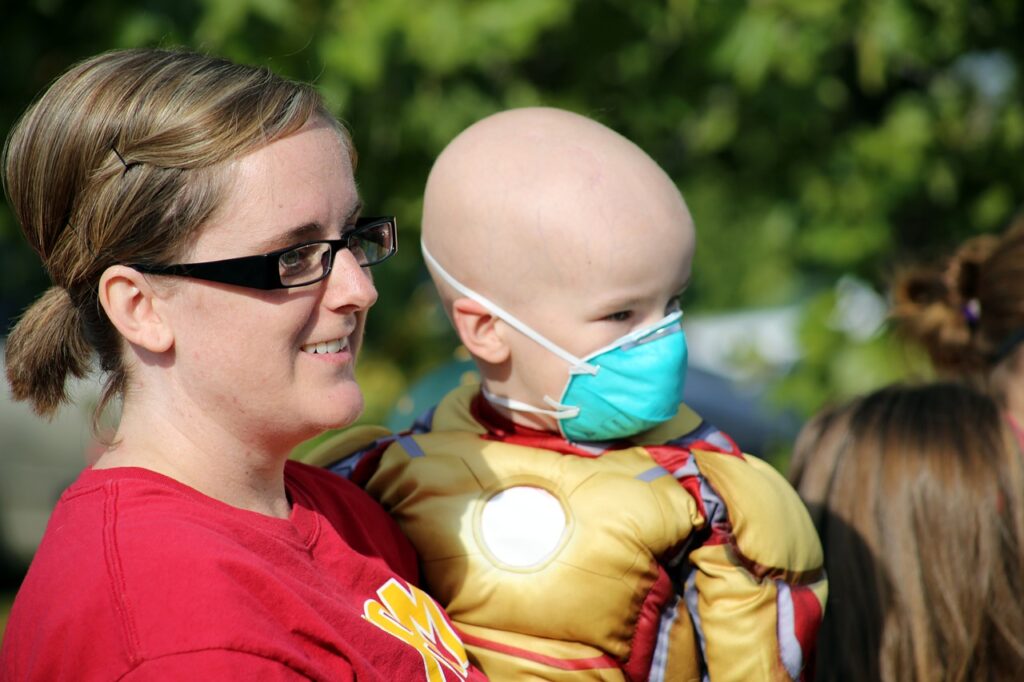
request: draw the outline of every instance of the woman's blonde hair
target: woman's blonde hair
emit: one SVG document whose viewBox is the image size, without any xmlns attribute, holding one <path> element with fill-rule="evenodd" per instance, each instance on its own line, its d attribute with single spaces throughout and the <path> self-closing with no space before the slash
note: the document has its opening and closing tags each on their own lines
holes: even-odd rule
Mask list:
<svg viewBox="0 0 1024 682">
<path fill-rule="evenodd" d="M 823 541 L 830 596 L 819 637 L 816 669 L 821 680 L 937 681 L 941 680 L 1020 679 L 1024 676 L 1024 460 L 1015 439 L 992 399 L 969 387 L 950 383 L 915 387 L 891 386 L 813 418 L 798 437 L 789 477 L 809 507 Z"/>
<path fill-rule="evenodd" d="M 83 377 L 92 369 L 94 355 L 108 376 L 97 416 L 112 398 L 122 395 L 126 385 L 121 338 L 103 313 L 97 294 L 99 278 L 107 267 L 121 263 L 169 263 L 182 255 L 200 228 L 223 203 L 229 184 L 227 163 L 298 130 L 315 115 L 336 126 L 351 152 L 351 143 L 341 124 L 327 111 L 319 94 L 310 86 L 281 78 L 268 70 L 188 51 L 142 49 L 109 52 L 89 59 L 67 70 L 25 113 L 10 134 L 4 150 L 4 183 L 11 205 L 29 244 L 39 255 L 54 284 L 19 320 L 6 342 L 6 368 L 14 399 L 29 401 L 37 413 L 50 416 L 66 398 L 67 376 Z"/>
</svg>

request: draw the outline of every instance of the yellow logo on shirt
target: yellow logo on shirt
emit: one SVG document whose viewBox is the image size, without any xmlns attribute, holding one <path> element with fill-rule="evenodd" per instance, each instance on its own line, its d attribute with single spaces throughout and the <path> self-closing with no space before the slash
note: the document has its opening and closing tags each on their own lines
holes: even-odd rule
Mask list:
<svg viewBox="0 0 1024 682">
<path fill-rule="evenodd" d="M 416 649 L 422 655 L 427 679 L 431 682 L 445 682 L 444 667 L 464 681 L 468 675 L 469 661 L 461 641 L 436 602 L 423 591 L 411 585 L 403 584 L 392 578 L 376 591 L 380 601 L 369 599 L 364 604 L 363 618 L 388 633 Z"/>
</svg>

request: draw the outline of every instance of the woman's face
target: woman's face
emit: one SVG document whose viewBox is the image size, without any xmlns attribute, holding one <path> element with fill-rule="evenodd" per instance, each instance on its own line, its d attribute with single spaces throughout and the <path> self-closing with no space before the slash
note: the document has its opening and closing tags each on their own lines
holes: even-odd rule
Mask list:
<svg viewBox="0 0 1024 682">
<path fill-rule="evenodd" d="M 331 274 L 322 281 L 302 287 L 264 291 L 185 278 L 178 279 L 164 303 L 174 332 L 173 364 L 178 408 L 203 411 L 195 417 L 210 418 L 220 427 L 260 445 L 287 447 L 327 428 L 348 425 L 361 413 L 363 401 L 353 374 L 354 359 L 362 338 L 366 312 L 378 298 L 368 269 L 359 267 L 347 250 L 339 250 Z M 348 152 L 335 129 L 314 121 L 297 133 L 273 143 L 233 163 L 228 198 L 198 238 L 184 262 L 199 262 L 265 253 L 307 240 L 337 238 L 357 219 L 360 206 Z"/>
</svg>

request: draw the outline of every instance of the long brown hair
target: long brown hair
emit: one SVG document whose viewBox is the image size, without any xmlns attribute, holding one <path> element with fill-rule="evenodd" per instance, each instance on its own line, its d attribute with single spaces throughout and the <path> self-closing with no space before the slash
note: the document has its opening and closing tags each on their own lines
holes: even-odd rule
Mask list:
<svg viewBox="0 0 1024 682">
<path fill-rule="evenodd" d="M 1024 674 L 1024 458 L 995 401 L 967 386 L 949 383 L 912 387 L 888 387 L 839 408 L 823 411 L 807 424 L 797 441 L 789 477 L 809 507 L 823 541 L 830 596 L 820 634 L 816 666 L 819 679 L 907 681 L 1018 679 Z"/>
<path fill-rule="evenodd" d="M 26 239 L 41 258 L 54 284 L 20 319 L 9 336 L 6 349 L 7 375 L 15 399 L 29 401 L 37 413 L 50 416 L 67 397 L 65 387 L 69 374 L 80 378 L 90 371 L 95 357 L 108 378 L 97 416 L 112 398 L 123 394 L 127 382 L 120 337 L 103 312 L 97 297 L 98 281 L 105 268 L 118 263 L 168 263 L 182 255 L 193 238 L 223 202 L 229 180 L 229 162 L 300 129 L 314 115 L 335 125 L 351 151 L 350 140 L 338 121 L 328 113 L 319 94 L 308 85 L 288 81 L 267 70 L 188 51 L 141 49 L 110 52 L 88 59 L 63 74 L 22 117 L 9 136 L 4 151 L 4 185 Z"/>
</svg>

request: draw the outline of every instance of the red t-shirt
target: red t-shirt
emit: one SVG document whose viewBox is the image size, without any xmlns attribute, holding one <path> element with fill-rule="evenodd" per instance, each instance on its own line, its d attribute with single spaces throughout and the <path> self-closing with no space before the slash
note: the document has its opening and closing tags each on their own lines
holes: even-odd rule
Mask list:
<svg viewBox="0 0 1024 682">
<path fill-rule="evenodd" d="M 0 652 L 0 678 L 7 680 L 222 680 L 421 680 L 442 681 L 483 680 L 482 674 L 468 666 L 462 646 L 441 609 L 416 587 L 416 555 L 395 524 L 376 503 L 353 485 L 325 471 L 289 461 L 284 475 L 293 510 L 290 519 L 278 519 L 231 507 L 157 473 L 135 467 L 85 471 L 60 499 L 39 549 L 16 598 Z"/>
</svg>

